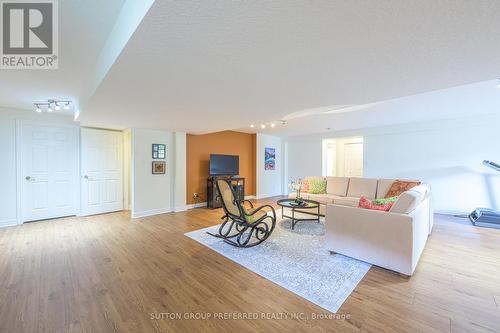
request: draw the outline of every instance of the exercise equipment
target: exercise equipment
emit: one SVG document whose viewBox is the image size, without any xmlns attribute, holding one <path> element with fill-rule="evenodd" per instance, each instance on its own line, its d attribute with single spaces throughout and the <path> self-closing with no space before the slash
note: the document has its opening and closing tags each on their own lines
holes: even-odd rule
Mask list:
<svg viewBox="0 0 500 333">
<path fill-rule="evenodd" d="M 487 227 L 500 229 L 500 211 L 492 209 L 484 208 L 476 208 L 473 212 L 469 214 L 469 218 L 474 226 Z M 483 164 L 493 169 L 500 172 L 500 165 L 494 162 L 489 161 L 484 159 Z"/>
</svg>

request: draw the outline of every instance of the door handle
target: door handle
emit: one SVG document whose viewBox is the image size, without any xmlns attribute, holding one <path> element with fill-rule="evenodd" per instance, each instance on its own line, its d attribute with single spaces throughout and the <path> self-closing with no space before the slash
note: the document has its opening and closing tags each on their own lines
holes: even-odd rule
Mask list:
<svg viewBox="0 0 500 333">
<path fill-rule="evenodd" d="M 26 176 L 25 179 L 27 181 L 35 181 L 35 178 L 34 178 L 30 176 Z"/>
<path fill-rule="evenodd" d="M 87 175 L 86 174 L 83 178 L 87 180 L 93 180 L 93 178 L 92 178 Z"/>
</svg>

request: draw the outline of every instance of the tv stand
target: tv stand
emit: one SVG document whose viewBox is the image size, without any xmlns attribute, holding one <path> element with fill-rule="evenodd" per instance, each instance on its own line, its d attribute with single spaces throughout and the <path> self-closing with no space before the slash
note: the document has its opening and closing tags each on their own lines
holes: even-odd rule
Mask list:
<svg viewBox="0 0 500 333">
<path fill-rule="evenodd" d="M 234 191 L 235 192 L 236 200 L 240 201 L 244 200 L 245 186 L 245 178 L 237 176 L 210 176 L 207 180 L 207 208 L 222 208 L 222 201 L 216 185 L 217 180 L 224 179 L 230 182 L 230 184 Z"/>
</svg>

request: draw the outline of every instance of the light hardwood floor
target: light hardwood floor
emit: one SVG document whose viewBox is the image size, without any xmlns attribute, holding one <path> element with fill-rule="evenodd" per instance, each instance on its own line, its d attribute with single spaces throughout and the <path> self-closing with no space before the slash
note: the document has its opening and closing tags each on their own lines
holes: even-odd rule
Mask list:
<svg viewBox="0 0 500 333">
<path fill-rule="evenodd" d="M 81 218 L 76 217 L 28 224 L 0 230 L 0 332 L 219 332 L 229 331 L 252 332 L 328 332 L 500 332 L 500 230 L 473 228 L 467 221 L 438 215 L 433 233 L 428 242 L 415 275 L 408 279 L 373 266 L 338 312 L 349 316 L 348 320 L 312 319 L 312 314 L 328 314 L 323 309 L 280 287 L 186 237 L 183 233 L 219 223 L 220 210 L 193 209 L 189 211 L 133 220 L 124 212 Z M 150 319 L 153 313 L 224 313 L 269 313 L 275 317 L 283 313 L 294 314 L 303 313 L 305 317 L 290 319 L 250 320 L 196 320 Z M 277 198 L 257 202 L 274 203 Z"/>
</svg>

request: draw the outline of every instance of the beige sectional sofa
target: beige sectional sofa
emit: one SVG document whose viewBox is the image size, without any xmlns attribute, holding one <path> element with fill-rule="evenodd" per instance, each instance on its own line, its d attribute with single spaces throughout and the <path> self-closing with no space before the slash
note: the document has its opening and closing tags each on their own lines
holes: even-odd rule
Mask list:
<svg viewBox="0 0 500 333">
<path fill-rule="evenodd" d="M 432 196 L 430 186 L 423 184 L 402 193 L 392 207 L 389 212 L 358 208 L 359 197 L 363 196 L 370 198 L 384 198 L 394 180 L 390 179 L 378 179 L 327 177 L 327 194 L 318 195 L 303 193 L 302 198 L 315 200 L 322 203 L 322 211 L 326 213 L 325 225 L 326 231 L 326 244 L 327 250 L 354 258 L 410 276 L 414 273 L 417 264 L 433 226 Z"/>
<path fill-rule="evenodd" d="M 329 204 L 357 207 L 361 196 L 363 196 L 369 199 L 384 198 L 395 179 L 381 179 L 337 177 L 323 177 L 309 176 L 304 178 L 305 180 L 316 179 L 326 179 L 327 183 L 327 194 L 319 194 L 301 193 L 301 198 L 306 199 L 315 200 L 321 204 L 320 213 L 324 216 L 326 212 L 326 205 Z M 290 193 L 289 198 L 295 198 L 296 193 Z"/>
</svg>

